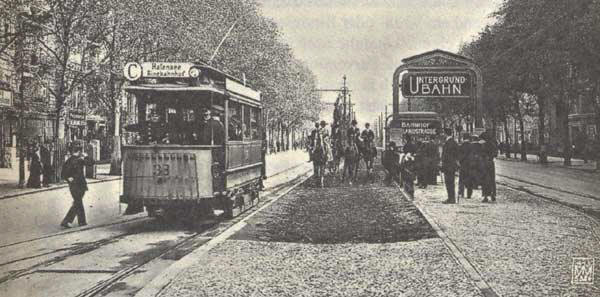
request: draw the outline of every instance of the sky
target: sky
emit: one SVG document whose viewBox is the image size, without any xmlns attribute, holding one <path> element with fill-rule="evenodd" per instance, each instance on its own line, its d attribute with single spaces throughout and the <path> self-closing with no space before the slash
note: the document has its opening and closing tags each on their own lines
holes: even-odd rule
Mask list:
<svg viewBox="0 0 600 297">
<path fill-rule="evenodd" d="M 296 57 L 305 62 L 317 77 L 319 88 L 341 88 L 343 75 L 347 76 L 348 87 L 352 90 L 352 98 L 359 123 L 373 122 L 386 106 L 391 114 L 393 72 L 400 65 L 402 59 L 435 49 L 457 52 L 461 43 L 470 41 L 488 24 L 494 21 L 489 15 L 500 5 L 500 0 L 259 0 L 264 15 L 274 20 L 283 34 L 283 38 L 292 48 Z M 333 102 L 337 95 L 333 93 L 322 93 L 322 101 Z"/>
</svg>

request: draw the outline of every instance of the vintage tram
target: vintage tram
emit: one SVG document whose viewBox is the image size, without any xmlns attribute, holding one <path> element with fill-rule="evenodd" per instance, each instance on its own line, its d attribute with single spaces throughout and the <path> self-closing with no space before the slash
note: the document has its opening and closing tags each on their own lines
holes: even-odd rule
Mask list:
<svg viewBox="0 0 600 297">
<path fill-rule="evenodd" d="M 198 222 L 205 222 L 221 215 L 230 218 L 257 204 L 265 172 L 265 158 L 262 119 L 262 106 L 260 93 L 236 78 L 203 63 L 181 63 L 148 62 L 144 63 L 128 63 L 123 72 L 129 81 L 124 89 L 131 97 L 130 101 L 136 113 L 136 123 L 127 126 L 126 130 L 133 131 L 136 136 L 135 143 L 122 145 L 123 167 L 123 189 L 120 202 L 128 204 L 128 213 L 143 211 L 144 206 L 150 216 L 160 215 L 182 217 Z"/>
<path fill-rule="evenodd" d="M 386 121 L 386 139 L 385 143 L 386 145 L 393 140 L 398 146 L 404 146 L 407 134 L 408 136 L 409 134 L 414 142 L 428 140 L 439 133 L 441 128 L 441 118 L 436 112 L 400 112 L 390 115 Z"/>
</svg>

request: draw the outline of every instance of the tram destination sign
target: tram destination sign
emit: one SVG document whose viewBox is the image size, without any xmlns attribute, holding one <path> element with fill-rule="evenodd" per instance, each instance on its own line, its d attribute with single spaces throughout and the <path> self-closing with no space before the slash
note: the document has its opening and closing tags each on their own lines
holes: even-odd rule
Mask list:
<svg viewBox="0 0 600 297">
<path fill-rule="evenodd" d="M 197 77 L 199 74 L 199 69 L 194 67 L 194 63 L 155 62 L 147 62 L 141 63 L 130 62 L 125 65 L 124 71 L 124 75 L 128 80 L 133 81 L 137 80 L 143 77 L 146 78 L 182 78 Z"/>
<path fill-rule="evenodd" d="M 471 97 L 472 86 L 470 74 L 461 72 L 448 72 L 444 73 L 428 72 L 410 72 L 402 76 L 402 81 L 401 88 L 402 96 L 406 98 L 417 97 L 428 98 L 426 97 L 441 98 L 467 98 Z"/>
</svg>

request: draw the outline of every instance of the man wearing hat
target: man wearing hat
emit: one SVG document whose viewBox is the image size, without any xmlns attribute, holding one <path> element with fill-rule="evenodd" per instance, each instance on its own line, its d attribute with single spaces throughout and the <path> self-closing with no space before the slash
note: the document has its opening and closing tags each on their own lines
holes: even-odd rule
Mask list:
<svg viewBox="0 0 600 297">
<path fill-rule="evenodd" d="M 88 190 L 87 183 L 84 174 L 84 166 L 93 165 L 93 160 L 84 153 L 82 151 L 82 146 L 79 144 L 75 144 L 72 148 L 72 153 L 68 160 L 64 164 L 62 170 L 62 178 L 66 180 L 69 185 L 69 189 L 73 199 L 73 203 L 60 225 L 64 228 L 70 228 L 70 225 L 77 216 L 79 226 L 83 226 L 87 225 L 84 207 L 82 200 L 86 191 Z"/>
<path fill-rule="evenodd" d="M 212 111 L 208 109 L 203 109 L 202 113 L 203 119 L 201 125 L 199 138 L 202 145 L 224 145 L 224 125 L 220 122 L 218 113 L 219 109 L 214 105 Z"/>
<path fill-rule="evenodd" d="M 360 130 L 357 126 L 357 122 L 356 120 L 352 120 L 351 123 L 352 126 L 347 130 L 348 144 L 351 145 L 357 143 L 356 141 L 357 139 L 360 135 Z"/>
<path fill-rule="evenodd" d="M 309 138 L 308 151 L 309 149 L 309 162 L 313 161 L 313 155 L 314 145 L 316 140 L 317 134 L 319 130 L 319 122 L 315 122 L 314 128 L 311 132 Z"/>
<path fill-rule="evenodd" d="M 455 174 L 459 167 L 458 163 L 459 157 L 459 146 L 453 138 L 451 129 L 445 127 L 444 131 L 446 138 L 445 142 L 443 146 L 442 157 L 442 162 L 441 169 L 444 174 L 444 179 L 446 187 L 448 198 L 443 203 L 447 204 L 451 204 L 456 203 L 455 196 Z"/>
<path fill-rule="evenodd" d="M 400 170 L 399 163 L 399 156 L 396 151 L 396 143 L 392 141 L 388 145 L 385 151 L 383 152 L 382 163 L 386 171 L 386 175 L 385 182 L 390 184 L 393 180 L 397 182 Z"/>
</svg>

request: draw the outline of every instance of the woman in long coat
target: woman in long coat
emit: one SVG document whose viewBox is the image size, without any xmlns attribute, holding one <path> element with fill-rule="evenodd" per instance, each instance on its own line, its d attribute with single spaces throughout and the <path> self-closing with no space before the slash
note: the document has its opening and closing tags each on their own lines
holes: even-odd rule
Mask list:
<svg viewBox="0 0 600 297">
<path fill-rule="evenodd" d="M 27 187 L 30 188 L 39 188 L 41 187 L 41 183 L 42 165 L 40 161 L 40 159 L 37 152 L 39 147 L 35 146 L 34 146 L 31 153 L 30 168 L 29 167 L 30 173 L 27 183 Z"/>
</svg>

